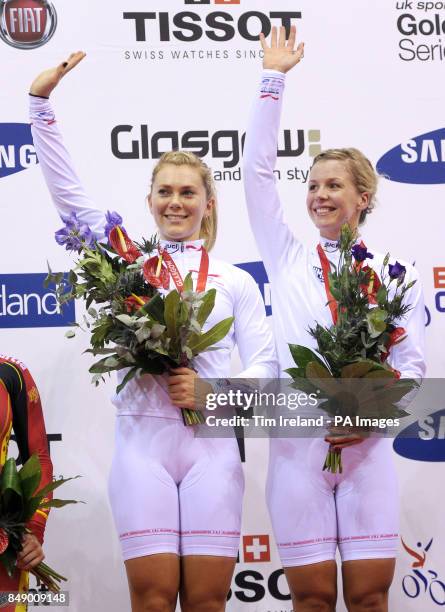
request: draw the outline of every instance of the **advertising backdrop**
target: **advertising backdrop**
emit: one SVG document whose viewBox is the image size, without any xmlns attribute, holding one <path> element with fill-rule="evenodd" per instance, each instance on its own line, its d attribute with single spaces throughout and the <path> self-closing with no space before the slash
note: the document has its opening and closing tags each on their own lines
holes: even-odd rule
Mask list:
<svg viewBox="0 0 445 612">
<path fill-rule="evenodd" d="M 0 92 L 0 352 L 23 359 L 36 379 L 41 395 L 56 476 L 83 475 L 63 488 L 64 496 L 86 502 L 54 512 L 48 522 L 45 549 L 48 563 L 68 576 L 72 611 L 120 612 L 130 609 L 126 580 L 107 497 L 107 481 L 113 447 L 114 411 L 109 398 L 114 389 L 114 378 L 96 389 L 90 382 L 87 334 L 79 332 L 73 340 L 64 337 L 72 321 L 83 322 L 80 304 L 59 311 L 52 288 L 42 287 L 48 260 L 53 270 L 68 271 L 74 261 L 52 238 L 61 223 L 53 207 L 34 152 L 27 114 L 27 90 L 38 72 L 61 62 L 74 50 L 84 49 L 88 56 L 52 95 L 58 122 L 85 188 L 98 207 L 121 212 L 130 237 L 150 236 L 156 230 L 145 201 L 152 167 L 163 151 L 186 147 L 202 155 L 213 170 L 218 189 L 220 226 L 214 255 L 246 268 L 260 284 L 270 321 L 274 316 L 268 283 L 249 227 L 243 193 L 241 163 L 244 131 L 261 72 L 260 30 L 268 34 L 271 26 L 297 24 L 299 39 L 306 41 L 305 58 L 287 77 L 276 178 L 290 225 L 307 244 L 318 240 L 305 209 L 306 184 L 313 157 L 323 148 L 352 145 L 364 151 L 381 172 L 378 204 L 362 230 L 367 246 L 415 263 L 421 275 L 426 301 L 428 376 L 440 378 L 444 374 L 445 290 L 444 216 L 445 142 L 443 73 L 445 64 L 445 2 L 406 0 L 273 0 L 173 0 L 79 1 L 1 0 L 0 5 L 0 57 L 2 69 Z M 433 612 L 445 604 L 443 452 L 424 453 L 426 462 L 410 451 L 395 455 L 401 489 L 401 542 L 389 608 L 397 612 Z M 280 566 L 264 501 L 264 488 L 268 449 L 267 440 L 249 439 L 244 443 L 246 488 L 241 546 L 228 606 L 228 611 L 289 612 L 292 608 L 288 589 Z M 425 408 L 431 419 L 419 423 L 416 445 L 442 447 L 445 434 L 445 403 Z"/>
</svg>

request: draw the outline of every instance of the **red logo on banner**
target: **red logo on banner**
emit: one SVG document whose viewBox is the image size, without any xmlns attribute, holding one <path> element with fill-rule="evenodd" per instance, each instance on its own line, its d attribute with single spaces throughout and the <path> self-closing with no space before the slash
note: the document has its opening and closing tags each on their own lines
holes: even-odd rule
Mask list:
<svg viewBox="0 0 445 612">
<path fill-rule="evenodd" d="M 0 37 L 8 44 L 17 48 L 26 49 L 32 49 L 43 45 L 53 36 L 57 23 L 57 18 L 55 10 L 51 2 L 44 0 L 0 0 Z"/>
<path fill-rule="evenodd" d="M 244 562 L 270 562 L 270 543 L 268 535 L 248 535 L 243 537 L 243 542 Z"/>
</svg>

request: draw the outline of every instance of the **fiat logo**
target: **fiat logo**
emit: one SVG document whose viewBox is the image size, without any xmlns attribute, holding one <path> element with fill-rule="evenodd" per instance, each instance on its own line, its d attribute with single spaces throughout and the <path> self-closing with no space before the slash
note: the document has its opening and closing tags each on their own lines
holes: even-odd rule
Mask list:
<svg viewBox="0 0 445 612">
<path fill-rule="evenodd" d="M 57 15 L 54 7 L 51 2 L 44 0 L 0 0 L 0 37 L 3 41 L 12 46 L 21 49 L 31 49 L 39 47 L 43 45 L 50 40 L 54 33 L 57 25 Z"/>
</svg>

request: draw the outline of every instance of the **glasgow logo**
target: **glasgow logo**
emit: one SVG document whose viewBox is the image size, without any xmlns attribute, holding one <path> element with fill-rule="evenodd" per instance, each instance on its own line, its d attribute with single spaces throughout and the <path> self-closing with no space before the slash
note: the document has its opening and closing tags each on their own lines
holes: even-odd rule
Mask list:
<svg viewBox="0 0 445 612">
<path fill-rule="evenodd" d="M 31 49 L 39 47 L 48 42 L 55 32 L 57 25 L 57 15 L 54 7 L 51 2 L 44 0 L 0 0 L 0 38 L 8 44 L 16 48 L 23 49 Z"/>
<path fill-rule="evenodd" d="M 440 462 L 445 461 L 445 409 L 441 409 L 426 417 L 421 419 L 405 428 L 395 439 L 393 445 L 394 449 L 400 456 L 418 461 L 433 462 Z"/>
<path fill-rule="evenodd" d="M 16 173 L 28 168 L 33 165 L 37 164 L 38 162 L 33 143 L 30 125 L 23 123 L 0 123 L 0 178 Z"/>
<path fill-rule="evenodd" d="M 257 283 L 265 304 L 266 316 L 272 315 L 270 287 L 268 277 L 262 260 L 257 262 L 251 262 L 239 264 L 234 264 L 238 267 L 249 273 Z"/>
<path fill-rule="evenodd" d="M 445 128 L 441 128 L 406 141 L 392 149 L 380 158 L 376 165 L 378 173 L 393 181 L 412 184 L 445 184 Z"/>
<path fill-rule="evenodd" d="M 68 303 L 62 310 L 57 302 L 54 285 L 50 285 L 44 289 L 43 284 L 47 274 L 35 273 L 28 274 L 0 274 L 0 328 L 60 327 L 72 325 L 75 321 L 75 311 L 73 302 Z"/>
</svg>

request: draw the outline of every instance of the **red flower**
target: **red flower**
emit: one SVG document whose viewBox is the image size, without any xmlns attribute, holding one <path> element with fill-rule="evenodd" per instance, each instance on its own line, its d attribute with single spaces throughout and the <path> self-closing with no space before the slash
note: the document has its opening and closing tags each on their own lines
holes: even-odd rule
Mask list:
<svg viewBox="0 0 445 612">
<path fill-rule="evenodd" d="M 150 298 L 143 296 L 139 296 L 132 294 L 131 296 L 127 297 L 124 301 L 128 314 L 138 310 L 149 301 Z"/>
<path fill-rule="evenodd" d="M 160 256 L 154 256 L 146 261 L 143 267 L 143 271 L 144 277 L 147 282 L 154 287 L 158 288 L 163 287 L 164 289 L 168 289 L 170 284 L 169 277 L 170 279 L 169 273 L 167 269 L 162 263 L 162 259 L 160 259 Z"/>
<path fill-rule="evenodd" d="M 116 226 L 111 229 L 109 236 L 109 241 L 111 245 L 118 254 L 129 263 L 134 263 L 142 254 L 135 245 L 129 238 L 126 232 L 120 226 Z"/>
<path fill-rule="evenodd" d="M 362 272 L 366 272 L 366 283 L 361 286 L 362 291 L 367 295 L 369 304 L 376 305 L 378 304 L 377 299 L 377 293 L 381 285 L 380 280 L 374 270 L 367 266 L 362 268 Z"/>
<path fill-rule="evenodd" d="M 391 347 L 398 343 L 402 341 L 406 334 L 406 330 L 402 327 L 397 327 L 389 334 L 389 338 L 385 345 L 386 352 L 381 354 L 381 361 L 386 361 L 389 355 Z M 397 378 L 400 378 L 400 374 L 399 372 Z"/>
</svg>

